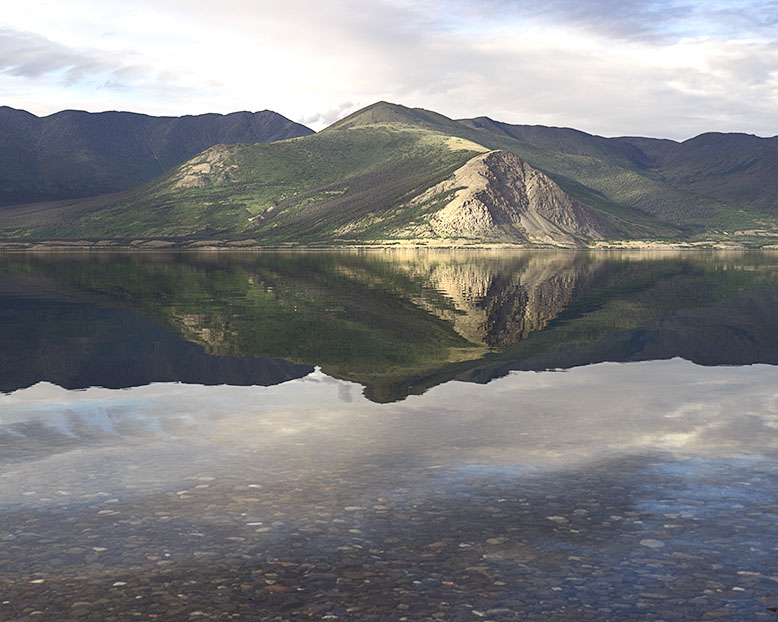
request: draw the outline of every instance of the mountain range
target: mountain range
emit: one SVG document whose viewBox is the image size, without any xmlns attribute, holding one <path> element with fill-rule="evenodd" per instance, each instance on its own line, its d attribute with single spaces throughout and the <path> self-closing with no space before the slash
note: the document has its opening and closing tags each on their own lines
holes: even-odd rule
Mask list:
<svg viewBox="0 0 778 622">
<path fill-rule="evenodd" d="M 705 134 L 683 142 L 639 137 L 604 138 L 568 128 L 503 124 L 485 117 L 455 121 L 440 114 L 380 101 L 315 134 L 271 112 L 167 119 L 166 160 L 160 147 L 150 148 L 144 171 L 167 171 L 141 186 L 87 199 L 47 195 L 67 201 L 0 208 L 0 235 L 7 242 L 80 241 L 81 244 L 238 245 L 325 245 L 359 244 L 468 245 L 482 243 L 520 243 L 521 245 L 587 246 L 617 239 L 733 243 L 759 246 L 774 243 L 778 235 L 778 138 L 761 138 L 744 134 Z M 115 142 L 109 121 L 130 113 L 107 113 L 105 129 L 91 134 L 105 137 L 102 148 L 84 147 L 87 152 L 112 156 L 124 152 L 118 145 L 140 143 L 139 134 L 125 128 L 120 134 L 125 142 Z M 185 128 L 212 123 L 212 130 L 191 130 L 207 149 L 176 165 L 195 144 Z M 97 183 L 83 172 L 72 174 L 73 187 Z M 12 193 L 0 193 L 0 202 L 11 203 Z M 129 172 L 113 175 L 129 185 Z M 144 158 L 138 154 L 133 175 Z"/>
</svg>

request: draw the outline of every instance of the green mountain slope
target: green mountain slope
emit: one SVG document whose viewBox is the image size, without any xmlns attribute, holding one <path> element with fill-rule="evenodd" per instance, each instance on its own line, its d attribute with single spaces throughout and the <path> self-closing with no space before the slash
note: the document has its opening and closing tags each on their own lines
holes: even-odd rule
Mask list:
<svg viewBox="0 0 778 622">
<path fill-rule="evenodd" d="M 311 130 L 271 111 L 175 117 L 157 117 L 125 112 L 88 113 L 83 111 L 68 110 L 40 118 L 25 111 L 0 106 L 0 206 L 84 197 L 127 190 L 148 182 L 214 144 L 268 142 L 311 134 Z"/>
<path fill-rule="evenodd" d="M 514 242 L 578 246 L 598 240 L 631 239 L 730 239 L 731 231 L 778 231 L 773 215 L 702 194 L 673 186 L 663 178 L 656 162 L 670 161 L 676 142 L 603 138 L 568 129 L 512 126 L 484 118 L 459 122 L 434 112 L 379 102 L 343 119 L 318 134 L 267 144 L 216 145 L 141 188 L 90 202 L 0 212 L 0 234 L 7 239 L 40 240 L 71 239 L 161 239 L 184 243 L 304 244 L 383 243 L 468 244 L 480 242 Z M 676 169 L 683 172 L 686 159 L 677 160 Z"/>
<path fill-rule="evenodd" d="M 707 133 L 682 142 L 663 139 L 632 137 L 608 138 L 588 134 L 575 129 L 540 126 L 514 125 L 495 121 L 485 116 L 461 121 L 464 125 L 497 135 L 517 139 L 543 149 L 571 155 L 589 156 L 611 165 L 627 169 L 678 190 L 714 198 L 737 206 L 759 211 L 778 212 L 778 137 L 767 138 L 735 133 Z"/>
<path fill-rule="evenodd" d="M 493 120 L 486 116 L 459 121 L 464 125 L 472 128 L 515 139 L 546 150 L 572 155 L 578 155 L 594 157 L 608 164 L 637 171 L 641 171 L 651 165 L 651 160 L 640 147 L 629 142 L 592 135 L 576 129 L 544 126 L 514 125 Z"/>
<path fill-rule="evenodd" d="M 505 151 L 485 159 L 488 148 L 451 132 L 463 129 L 454 121 L 433 113 L 380 103 L 352 116 L 313 136 L 267 144 L 215 146 L 139 190 L 119 196 L 75 216 L 68 214 L 24 232 L 29 236 L 49 238 L 106 238 L 247 239 L 269 244 L 352 241 L 365 242 L 423 238 L 507 241 L 536 241 L 575 245 L 585 240 L 625 235 L 631 227 L 570 197 L 553 182 Z M 451 218 L 451 206 L 465 189 L 472 195 Z M 449 205 L 446 227 L 428 226 Z M 462 168 L 477 157 L 482 157 L 469 168 Z"/>
<path fill-rule="evenodd" d="M 169 237 L 228 236 L 260 237 L 267 242 L 312 241 L 336 237 L 354 221 L 369 221 L 395 205 L 405 196 L 412 196 L 445 178 L 480 150 L 477 145 L 449 145 L 443 136 L 409 126 L 360 128 L 349 132 L 329 131 L 301 139 L 263 145 L 217 146 L 205 152 L 132 196 L 124 198 L 114 206 L 91 213 L 66 227 L 65 234 L 131 237 L 140 235 Z"/>
<path fill-rule="evenodd" d="M 656 157 L 652 173 L 659 179 L 673 186 L 708 195 L 750 208 L 778 214 L 778 137 L 765 138 L 744 134 L 707 133 L 677 144 Z"/>
<path fill-rule="evenodd" d="M 573 129 L 536 126 L 517 126 L 496 122 L 486 117 L 461 121 L 462 125 L 481 135 L 480 141 L 489 147 L 508 149 L 550 176 L 566 190 L 587 204 L 601 208 L 621 217 L 655 227 L 658 235 L 687 237 L 724 230 L 730 231 L 742 228 L 775 228 L 776 222 L 773 216 L 744 201 L 735 201 L 737 193 L 715 193 L 709 186 L 675 183 L 656 166 L 675 149 L 677 142 L 652 139 L 612 139 L 594 136 Z M 769 183 L 763 182 L 764 192 L 769 193 Z M 478 134 L 467 134 L 475 141 Z"/>
</svg>

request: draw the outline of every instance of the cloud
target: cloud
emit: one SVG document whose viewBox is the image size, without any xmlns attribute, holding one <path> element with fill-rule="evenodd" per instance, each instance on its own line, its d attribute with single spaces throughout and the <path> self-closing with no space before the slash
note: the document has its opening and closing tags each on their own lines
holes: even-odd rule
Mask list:
<svg viewBox="0 0 778 622">
<path fill-rule="evenodd" d="M 323 112 L 317 112 L 299 119 L 298 122 L 313 128 L 322 128 L 330 125 L 340 119 L 355 111 L 355 107 L 353 103 L 348 101 L 331 108 Z"/>
<path fill-rule="evenodd" d="M 461 0 L 456 5 L 482 20 L 525 20 L 529 23 L 557 27 L 572 27 L 619 39 L 653 41 L 659 44 L 699 36 L 751 37 L 755 35 L 773 37 L 778 20 L 778 1 L 756 2 L 752 0 L 701 1 L 697 0 L 623 0 L 616 2 L 609 0 L 548 0 L 542 3 L 532 3 L 525 0 L 483 0 L 475 4 L 471 0 Z"/>
<path fill-rule="evenodd" d="M 501 19 L 509 19 L 522 18 L 534 23 L 561 25 L 571 25 L 616 37 L 631 38 L 651 38 L 667 36 L 667 31 L 671 30 L 693 12 L 692 6 L 687 2 L 680 2 L 676 0 L 623 0 L 616 2 L 609 0 L 548 0 L 542 3 L 532 3 L 521 0 L 487 0 L 486 4 L 481 6 L 479 12 L 483 14 L 491 14 Z"/>
<path fill-rule="evenodd" d="M 98 50 L 75 49 L 33 33 L 21 32 L 6 28 L 0 28 L 0 71 L 13 76 L 28 78 L 40 78 L 49 74 L 58 73 L 62 74 L 67 82 L 79 81 L 97 75 L 113 74 L 117 76 L 129 77 L 137 72 L 119 60 Z"/>
<path fill-rule="evenodd" d="M 271 2 L 267 0 L 137 0 L 130 9 L 87 0 L 43 5 L 43 0 L 7 0 L 4 9 L 5 30 L 0 33 L 0 88 L 14 99 L 3 103 L 49 112 L 64 107 L 135 109 L 152 114 L 181 114 L 269 108 L 319 128 L 360 107 L 382 99 L 432 109 L 456 118 L 486 115 L 509 122 L 566 125 L 606 135 L 640 134 L 682 138 L 712 130 L 776 134 L 778 101 L 778 2 L 673 0 L 590 0 L 551 0 L 540 4 L 516 0 L 374 0 L 369 11 L 357 0 Z"/>
</svg>

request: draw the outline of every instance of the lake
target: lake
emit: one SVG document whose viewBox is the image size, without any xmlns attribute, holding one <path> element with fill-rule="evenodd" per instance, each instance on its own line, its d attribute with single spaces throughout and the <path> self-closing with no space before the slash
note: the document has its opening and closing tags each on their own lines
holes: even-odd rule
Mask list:
<svg viewBox="0 0 778 622">
<path fill-rule="evenodd" d="M 778 619 L 778 254 L 758 252 L 386 251 L 329 252 L 5 253 L 0 260 L 0 620 L 21 620 L 586 620 Z"/>
</svg>

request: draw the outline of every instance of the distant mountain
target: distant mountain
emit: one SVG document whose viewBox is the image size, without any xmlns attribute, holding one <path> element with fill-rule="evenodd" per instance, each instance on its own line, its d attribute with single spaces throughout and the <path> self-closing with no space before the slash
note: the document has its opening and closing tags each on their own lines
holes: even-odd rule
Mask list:
<svg viewBox="0 0 778 622">
<path fill-rule="evenodd" d="M 640 147 L 629 142 L 592 135 L 575 129 L 530 125 L 513 125 L 496 121 L 486 117 L 462 120 L 461 123 L 475 129 L 515 139 L 546 150 L 573 155 L 590 156 L 612 165 L 633 170 L 641 170 L 651 165 L 651 159 L 642 151 Z"/>
<path fill-rule="evenodd" d="M 571 129 L 508 125 L 484 117 L 457 122 L 435 112 L 380 102 L 355 113 L 316 134 L 268 144 L 217 144 L 141 187 L 113 196 L 0 210 L 0 236 L 6 240 L 36 241 L 67 240 L 114 240 L 118 243 L 290 245 L 374 243 L 457 245 L 501 242 L 579 246 L 606 240 L 717 240 L 763 245 L 778 236 L 778 219 L 769 206 L 776 178 L 771 177 L 774 139 L 720 135 L 723 147 L 703 136 L 684 143 L 646 138 L 602 138 Z"/>
<path fill-rule="evenodd" d="M 612 165 L 628 169 L 677 189 L 711 197 L 743 207 L 778 213 L 778 137 L 765 138 L 739 133 L 707 133 L 682 142 L 663 139 L 632 137 L 606 138 L 567 128 L 506 124 L 484 117 L 460 121 L 465 125 L 497 135 L 511 137 L 543 149 L 566 154 L 592 157 Z"/>
<path fill-rule="evenodd" d="M 215 144 L 268 142 L 312 134 L 311 130 L 272 111 L 234 113 L 226 115 L 212 114 L 178 117 L 156 117 L 126 112 L 91 113 L 69 110 L 40 118 L 22 110 L 0 106 L 0 206 L 34 202 L 76 198 L 123 191 L 140 186 Z"/>
<path fill-rule="evenodd" d="M 778 137 L 766 138 L 745 134 L 707 133 L 680 143 L 662 145 L 659 149 L 642 141 L 644 149 L 652 149 L 653 160 L 648 173 L 672 186 L 693 192 L 708 195 L 746 207 L 778 214 Z M 633 144 L 641 144 L 631 139 L 622 139 Z"/>
</svg>

